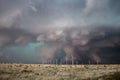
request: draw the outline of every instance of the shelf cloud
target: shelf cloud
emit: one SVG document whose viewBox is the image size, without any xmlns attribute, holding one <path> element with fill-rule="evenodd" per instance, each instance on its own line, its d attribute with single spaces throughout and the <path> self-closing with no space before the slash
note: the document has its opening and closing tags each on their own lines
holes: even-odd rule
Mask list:
<svg viewBox="0 0 120 80">
<path fill-rule="evenodd" d="M 119 45 L 120 39 L 120 5 L 120 1 L 118 0 L 0 0 L 0 62 L 19 62 L 19 61 L 27 63 L 41 63 L 42 60 L 46 63 L 49 59 L 56 60 L 57 57 L 59 60 L 57 61 L 61 62 L 60 59 L 62 59 L 64 64 L 66 59 L 67 59 L 69 64 L 70 62 L 72 57 L 80 63 L 85 62 L 83 63 L 88 63 L 89 59 L 90 60 L 94 63 L 116 63 L 120 62 L 119 56 L 120 49 L 119 51 L 120 43 Z M 29 59 L 34 58 L 33 61 Z M 14 61 L 12 57 L 16 58 L 15 59 Z"/>
</svg>

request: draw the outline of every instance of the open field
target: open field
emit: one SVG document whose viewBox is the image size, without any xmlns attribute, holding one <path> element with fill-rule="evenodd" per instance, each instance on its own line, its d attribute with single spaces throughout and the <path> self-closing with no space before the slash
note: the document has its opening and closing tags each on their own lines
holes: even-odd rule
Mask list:
<svg viewBox="0 0 120 80">
<path fill-rule="evenodd" d="M 1 63 L 0 66 L 0 80 L 120 80 L 120 65 L 57 65 L 41 64 L 5 64 Z"/>
</svg>

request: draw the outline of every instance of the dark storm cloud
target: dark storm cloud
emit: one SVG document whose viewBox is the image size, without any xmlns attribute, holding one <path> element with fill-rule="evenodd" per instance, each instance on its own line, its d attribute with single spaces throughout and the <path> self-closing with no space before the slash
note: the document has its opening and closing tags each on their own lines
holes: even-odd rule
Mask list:
<svg viewBox="0 0 120 80">
<path fill-rule="evenodd" d="M 3 47 L 9 44 L 21 44 L 19 45 L 25 44 L 29 42 L 35 41 L 36 37 L 36 35 L 30 33 L 24 30 L 15 28 L 0 28 L 0 47 Z"/>
<path fill-rule="evenodd" d="M 118 56 L 115 61 L 113 58 L 117 56 L 116 55 L 120 56 L 118 53 L 120 52 L 118 47 L 120 46 L 119 41 L 120 43 L 120 34 L 119 30 L 120 22 L 119 24 L 120 18 L 120 1 L 118 0 L 0 0 L 0 59 L 4 62 L 10 62 L 8 61 L 15 62 L 29 62 L 34 63 L 41 62 L 42 58 L 46 63 L 47 60 L 52 59 L 56 59 L 56 58 L 71 61 L 72 58 L 79 61 L 79 63 L 88 63 L 89 60 L 93 61 L 93 63 L 101 62 L 110 62 L 113 60 L 113 64 L 119 62 Z M 108 56 L 111 55 L 114 54 L 115 56 Z M 109 51 L 112 50 L 113 48 L 113 51 Z M 109 54 L 107 53 L 112 52 Z M 115 27 L 118 26 L 118 28 Z M 105 55 L 103 54 L 106 53 Z"/>
<path fill-rule="evenodd" d="M 119 14 L 120 12 L 120 0 L 110 0 L 110 4 L 109 4 L 111 9 L 112 9 L 117 13 L 115 14 Z"/>
<path fill-rule="evenodd" d="M 45 0 L 38 3 L 36 3 L 32 0 L 31 1 L 31 3 L 33 3 L 28 6 L 32 7 L 30 11 L 29 12 L 29 13 L 22 15 L 26 18 L 25 19 L 23 18 L 22 17 L 20 21 L 22 21 L 21 24 L 22 27 L 27 26 L 27 30 L 29 25 L 29 29 L 35 32 L 37 32 L 41 31 L 41 29 L 51 28 L 54 27 L 54 28 L 67 26 L 71 26 L 75 25 L 74 20 L 74 15 L 73 17 L 74 12 L 76 15 L 77 10 L 79 13 L 82 9 L 83 5 L 84 6 L 83 2 L 85 1 L 80 1 L 76 0 L 74 1 L 70 0 L 72 1 L 65 0 L 67 1 L 53 0 Z M 29 23 L 32 22 L 32 24 L 26 24 Z M 34 28 L 33 30 L 33 26 L 35 26 Z"/>
<path fill-rule="evenodd" d="M 15 23 L 17 17 L 21 15 L 22 13 L 23 6 L 26 4 L 24 2 L 26 1 L 23 2 L 22 0 L 18 1 L 20 0 L 10 0 L 12 1 L 8 0 L 0 0 L 0 27 L 4 26 L 5 27 L 11 27 L 11 25 Z"/>
<path fill-rule="evenodd" d="M 83 22 L 83 25 L 90 25 L 88 24 L 92 25 L 96 25 L 94 24 L 101 25 L 120 25 L 119 22 L 120 18 L 119 17 L 120 15 L 116 15 L 114 10 L 117 8 L 113 9 L 112 9 L 110 4 L 111 4 L 110 0 L 86 0 L 87 2 L 86 3 L 86 7 L 83 12 L 85 14 L 81 15 L 83 16 L 82 19 L 84 19 L 80 22 Z M 112 4 L 112 6 L 116 6 L 116 4 Z"/>
<path fill-rule="evenodd" d="M 0 0 L 0 26 L 9 27 L 13 26 L 13 24 L 17 24 L 16 27 L 22 28 L 29 31 L 33 32 L 38 33 L 43 30 L 47 28 L 48 29 L 52 27 L 57 28 L 62 27 L 62 28 L 66 26 L 79 26 L 98 25 L 119 25 L 120 15 L 118 14 L 120 10 L 119 11 L 119 6 L 120 2 L 117 0 L 116 1 L 110 0 Z"/>
<path fill-rule="evenodd" d="M 69 62 L 73 61 L 72 60 L 72 58 L 75 62 L 76 60 L 80 63 L 87 63 L 90 61 L 93 63 L 119 63 L 120 60 L 119 59 L 120 53 L 119 55 L 120 49 L 119 50 L 120 44 L 120 31 L 119 33 L 120 28 L 116 27 L 106 27 L 102 26 L 100 27 L 96 27 L 88 29 L 89 28 L 80 28 L 76 27 L 72 28 L 68 28 L 64 30 L 50 30 L 46 32 L 39 34 L 36 38 L 37 41 L 35 41 L 33 36 L 29 33 L 23 32 L 25 31 L 20 31 L 20 29 L 5 29 L 0 31 L 2 36 L 0 36 L 0 42 L 2 46 L 6 44 L 8 44 L 2 48 L 1 47 L 0 60 L 1 58 L 0 62 L 13 62 L 32 63 L 46 63 L 51 60 L 58 60 L 60 63 L 62 59 L 62 62 L 65 63 L 65 60 Z M 12 44 L 9 44 L 9 41 L 13 41 Z M 11 39 L 13 40 L 8 40 Z"/>
</svg>

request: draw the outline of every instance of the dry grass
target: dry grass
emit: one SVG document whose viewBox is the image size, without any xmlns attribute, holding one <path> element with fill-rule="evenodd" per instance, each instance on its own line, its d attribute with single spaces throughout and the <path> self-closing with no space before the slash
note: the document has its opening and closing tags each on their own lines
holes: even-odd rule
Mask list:
<svg viewBox="0 0 120 80">
<path fill-rule="evenodd" d="M 119 80 L 116 78 L 120 78 L 120 77 L 119 77 L 115 75 L 120 75 L 120 65 L 49 65 L 45 64 L 47 65 L 41 64 L 0 64 L 0 80 Z M 115 78 L 117 79 L 112 79 Z"/>
</svg>

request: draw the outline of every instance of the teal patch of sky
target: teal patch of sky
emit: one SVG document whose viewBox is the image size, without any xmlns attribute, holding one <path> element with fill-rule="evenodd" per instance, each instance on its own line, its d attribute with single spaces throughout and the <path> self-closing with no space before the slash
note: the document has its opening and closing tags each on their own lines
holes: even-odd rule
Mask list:
<svg viewBox="0 0 120 80">
<path fill-rule="evenodd" d="M 10 45 L 4 48 L 3 52 L 6 54 L 13 55 L 15 59 L 15 56 L 17 58 L 24 59 L 24 61 L 31 62 L 32 60 L 32 62 L 36 61 L 37 53 L 36 49 L 38 48 L 36 47 L 40 47 L 44 45 L 44 43 L 42 42 L 32 42 L 34 43 L 29 43 L 25 45 Z"/>
</svg>

